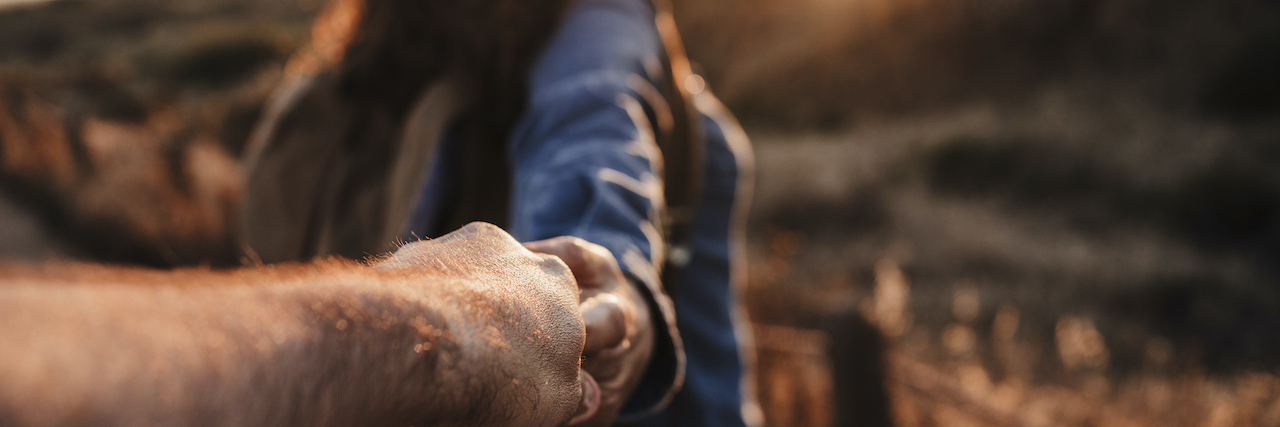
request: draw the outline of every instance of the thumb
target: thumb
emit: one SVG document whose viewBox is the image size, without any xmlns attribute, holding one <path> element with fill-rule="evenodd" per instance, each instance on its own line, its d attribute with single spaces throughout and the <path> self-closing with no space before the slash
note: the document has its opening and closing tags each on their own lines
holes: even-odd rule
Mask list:
<svg viewBox="0 0 1280 427">
<path fill-rule="evenodd" d="M 581 313 L 584 321 L 586 332 L 586 342 L 584 347 L 583 354 L 591 354 L 601 350 L 614 347 L 622 343 L 627 337 L 627 326 L 629 317 L 623 308 L 623 301 L 618 295 L 610 293 L 600 293 L 589 298 L 580 305 Z"/>
</svg>

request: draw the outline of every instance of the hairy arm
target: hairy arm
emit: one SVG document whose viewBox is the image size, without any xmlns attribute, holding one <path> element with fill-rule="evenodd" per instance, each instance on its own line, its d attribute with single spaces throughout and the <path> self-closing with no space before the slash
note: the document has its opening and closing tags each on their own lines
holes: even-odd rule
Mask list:
<svg viewBox="0 0 1280 427">
<path fill-rule="evenodd" d="M 12 270 L 0 282 L 0 397 L 0 425 L 557 425 L 567 420 L 584 405 L 584 383 L 578 366 L 585 339 L 575 284 L 567 267 L 554 257 L 530 253 L 495 226 L 474 224 L 441 239 L 411 244 L 373 266 L 340 260 L 223 272 L 188 270 L 169 273 L 87 266 Z"/>
</svg>

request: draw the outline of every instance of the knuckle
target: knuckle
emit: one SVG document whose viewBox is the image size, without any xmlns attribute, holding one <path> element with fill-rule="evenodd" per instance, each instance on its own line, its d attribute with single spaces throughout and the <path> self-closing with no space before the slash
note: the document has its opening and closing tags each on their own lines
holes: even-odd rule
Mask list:
<svg viewBox="0 0 1280 427">
<path fill-rule="evenodd" d="M 613 324 L 624 324 L 626 319 L 624 307 L 629 303 L 622 297 L 614 293 L 606 293 L 599 295 L 607 309 L 608 320 Z"/>
<path fill-rule="evenodd" d="M 480 242 L 492 244 L 513 244 L 518 245 L 510 235 L 506 231 L 495 225 L 489 223 L 476 221 L 466 224 L 461 228 L 441 238 L 443 240 L 452 238 L 475 242 Z"/>
<path fill-rule="evenodd" d="M 473 221 L 463 226 L 461 230 L 468 232 L 470 234 L 490 234 L 497 233 L 506 234 L 500 227 L 490 223 L 478 221 Z"/>
<path fill-rule="evenodd" d="M 607 317 L 609 324 L 618 329 L 625 329 L 627 322 L 627 316 L 624 309 L 620 305 L 615 302 L 615 303 L 609 305 L 609 308 L 607 312 Z"/>
<path fill-rule="evenodd" d="M 537 264 L 543 272 L 552 278 L 552 282 L 560 286 L 564 286 L 577 287 L 572 272 L 566 263 L 558 257 L 551 255 L 534 254 L 539 258 Z"/>
</svg>

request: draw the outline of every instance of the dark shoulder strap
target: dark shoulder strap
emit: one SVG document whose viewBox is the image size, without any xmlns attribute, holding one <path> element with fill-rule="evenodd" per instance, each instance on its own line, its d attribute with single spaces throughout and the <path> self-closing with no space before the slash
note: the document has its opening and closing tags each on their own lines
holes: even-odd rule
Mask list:
<svg viewBox="0 0 1280 427">
<path fill-rule="evenodd" d="M 247 172 L 242 240 L 261 261 L 272 262 L 306 259 L 318 256 L 339 255 L 357 259 L 395 249 L 395 240 L 402 235 L 445 128 L 468 105 L 466 84 L 448 74 L 427 86 L 405 117 L 390 117 L 383 112 L 358 108 L 339 99 L 331 73 L 321 73 L 284 85 L 261 122 L 247 150 Z M 350 147 L 352 141 L 359 141 L 357 148 Z"/>
<path fill-rule="evenodd" d="M 675 24 L 670 0 L 652 0 L 655 11 L 655 22 L 665 52 L 663 64 L 665 76 L 662 90 L 670 108 L 673 119 L 670 130 L 656 136 L 664 158 L 664 187 L 666 203 L 666 214 L 663 219 L 667 249 L 666 264 L 663 271 L 663 281 L 669 292 L 677 285 L 675 273 L 687 265 L 692 255 L 689 246 L 695 212 L 702 192 L 705 142 L 699 113 L 693 105 L 691 95 L 686 85 L 692 74 L 691 67 Z"/>
</svg>

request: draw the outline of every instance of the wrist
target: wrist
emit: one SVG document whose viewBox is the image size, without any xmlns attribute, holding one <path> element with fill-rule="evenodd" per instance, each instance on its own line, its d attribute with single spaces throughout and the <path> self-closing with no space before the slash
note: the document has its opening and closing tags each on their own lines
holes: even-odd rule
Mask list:
<svg viewBox="0 0 1280 427">
<path fill-rule="evenodd" d="M 653 344 L 651 356 L 644 372 L 642 381 L 629 397 L 616 419 L 617 423 L 631 423 L 649 418 L 666 408 L 683 385 L 686 364 L 682 339 L 676 328 L 674 308 L 671 298 L 663 291 L 663 284 L 657 280 L 657 274 L 645 268 L 648 264 L 634 263 L 625 263 L 631 268 L 623 272 L 639 293 L 649 310 L 650 320 L 653 326 Z M 653 274 L 636 274 L 636 272 L 647 272 Z M 652 278 L 651 282 L 642 278 Z"/>
</svg>

